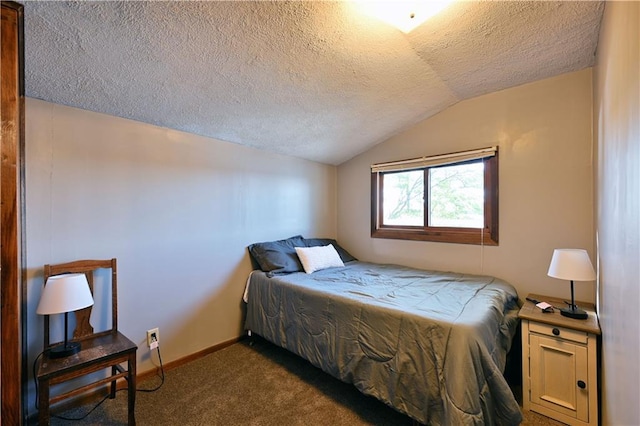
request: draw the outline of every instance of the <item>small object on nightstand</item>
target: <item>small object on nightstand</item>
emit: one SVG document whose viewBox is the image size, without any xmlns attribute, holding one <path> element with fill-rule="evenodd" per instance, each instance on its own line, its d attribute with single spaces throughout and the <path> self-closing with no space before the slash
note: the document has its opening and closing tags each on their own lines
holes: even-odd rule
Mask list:
<svg viewBox="0 0 640 426">
<path fill-rule="evenodd" d="M 546 302 L 539 302 L 541 303 L 537 303 L 536 306 L 541 309 L 543 313 L 552 313 L 555 311 L 554 310 L 553 306 Z"/>
<path fill-rule="evenodd" d="M 527 296 L 526 300 L 531 302 L 541 309 L 543 313 L 553 313 L 554 311 L 554 307 L 546 302 L 541 302 L 536 299 L 531 298 Z"/>
</svg>

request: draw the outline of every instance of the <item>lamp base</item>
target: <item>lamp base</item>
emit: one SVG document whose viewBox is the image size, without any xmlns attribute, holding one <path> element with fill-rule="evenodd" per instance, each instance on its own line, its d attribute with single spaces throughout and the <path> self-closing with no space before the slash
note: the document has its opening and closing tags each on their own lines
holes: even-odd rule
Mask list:
<svg viewBox="0 0 640 426">
<path fill-rule="evenodd" d="M 576 319 L 584 320 L 588 318 L 588 316 L 587 312 L 581 309 L 574 305 L 573 307 L 562 308 L 560 311 L 561 315 L 564 316 L 571 318 Z"/>
<path fill-rule="evenodd" d="M 81 344 L 78 342 L 69 342 L 66 344 L 61 344 L 54 347 L 50 349 L 49 354 L 49 358 L 63 358 L 75 354 L 79 352 L 81 348 Z"/>
</svg>

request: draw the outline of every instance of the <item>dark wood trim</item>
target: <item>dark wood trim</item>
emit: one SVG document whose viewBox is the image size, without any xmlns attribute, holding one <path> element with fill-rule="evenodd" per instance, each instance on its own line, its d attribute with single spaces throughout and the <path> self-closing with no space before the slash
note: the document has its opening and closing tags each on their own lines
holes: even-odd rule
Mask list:
<svg viewBox="0 0 640 426">
<path fill-rule="evenodd" d="M 424 209 L 425 222 L 424 226 L 413 226 L 415 227 L 380 225 L 383 221 L 383 190 L 384 180 L 378 172 L 371 173 L 371 238 L 396 239 L 481 245 L 499 246 L 499 227 L 498 214 L 499 205 L 498 194 L 498 150 L 495 155 L 484 159 L 485 171 L 484 175 L 485 197 L 484 201 L 485 223 L 483 228 L 430 227 L 427 222 L 428 208 L 427 196 L 425 194 Z M 426 168 L 424 178 L 426 188 L 428 185 L 428 168 Z"/>
<path fill-rule="evenodd" d="M 489 230 L 489 240 L 498 245 L 499 237 L 499 174 L 498 159 L 499 153 L 497 150 L 494 156 L 484 160 L 486 173 L 485 174 L 485 228 Z"/>
<path fill-rule="evenodd" d="M 491 235 L 488 229 L 450 228 L 437 228 L 437 231 L 432 228 L 419 228 L 415 230 L 403 229 L 382 228 L 375 231 L 372 235 L 373 238 L 392 239 L 398 239 L 418 241 L 424 241 L 467 244 L 493 246 L 497 246 L 498 242 L 491 239 Z"/>
<path fill-rule="evenodd" d="M 429 216 L 430 208 L 429 197 L 427 197 L 428 187 L 429 189 L 431 184 L 430 180 L 430 176 L 429 169 L 425 168 L 423 172 L 423 180 L 424 184 L 423 191 L 423 227 L 426 229 L 429 225 Z M 378 222 L 382 224 L 382 221 Z"/>
<path fill-rule="evenodd" d="M 26 353 L 24 349 L 25 313 L 22 307 L 24 303 L 23 272 L 23 233 L 24 210 L 23 206 L 24 186 L 24 88 L 23 79 L 24 47 L 23 6 L 17 3 L 2 1 L 1 6 L 1 95 L 1 105 L 0 109 L 2 128 L 0 155 L 1 159 L 0 170 L 0 239 L 2 248 L 0 258 L 0 299 L 1 303 L 0 330 L 2 352 L 0 365 L 1 422 L 10 425 L 20 425 L 24 422 L 23 386 L 26 370 Z"/>
<path fill-rule="evenodd" d="M 378 201 L 378 181 L 379 173 L 371 173 L 371 207 L 371 235 L 373 236 L 377 229 L 377 223 L 380 223 L 382 221 L 378 214 L 378 207 L 380 203 Z"/>
<path fill-rule="evenodd" d="M 236 343 L 246 338 L 247 336 L 243 335 L 206 348 L 202 350 L 178 359 L 162 365 L 165 371 L 165 372 L 176 368 L 186 364 L 223 349 Z M 157 375 L 159 366 L 157 368 L 145 371 L 137 376 L 140 382 Z"/>
</svg>

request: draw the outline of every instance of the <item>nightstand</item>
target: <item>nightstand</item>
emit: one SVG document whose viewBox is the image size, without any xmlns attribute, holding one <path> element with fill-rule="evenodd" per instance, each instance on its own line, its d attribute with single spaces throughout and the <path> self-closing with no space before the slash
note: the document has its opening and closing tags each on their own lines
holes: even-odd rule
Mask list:
<svg viewBox="0 0 640 426">
<path fill-rule="evenodd" d="M 587 320 L 579 320 L 561 316 L 558 308 L 566 305 L 562 299 L 530 293 L 529 298 L 549 303 L 556 308 L 553 313 L 544 313 L 531 302 L 526 301 L 519 313 L 522 322 L 523 404 L 524 410 L 531 410 L 571 425 L 598 425 L 598 385 L 597 380 L 598 350 L 598 337 L 601 333 L 593 303 L 576 303 L 589 314 Z"/>
</svg>

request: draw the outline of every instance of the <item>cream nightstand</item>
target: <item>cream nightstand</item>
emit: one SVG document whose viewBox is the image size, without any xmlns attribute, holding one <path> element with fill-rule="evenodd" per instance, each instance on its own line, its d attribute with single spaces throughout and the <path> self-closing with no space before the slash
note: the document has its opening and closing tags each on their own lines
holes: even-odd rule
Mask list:
<svg viewBox="0 0 640 426">
<path fill-rule="evenodd" d="M 523 375 L 523 410 L 531 410 L 571 425 L 598 425 L 598 398 L 597 369 L 598 361 L 597 340 L 601 332 L 593 304 L 576 302 L 588 315 L 588 319 L 584 320 L 573 319 L 562 316 L 557 308 L 554 313 L 544 313 L 531 302 L 526 301 L 519 313 L 522 323 Z M 549 303 L 557 307 L 565 307 L 564 300 L 543 295 L 529 294 L 529 298 Z"/>
</svg>

